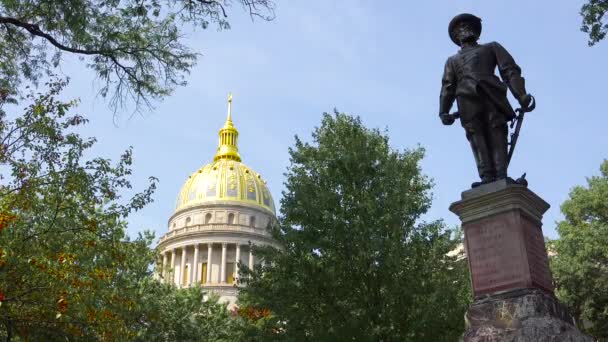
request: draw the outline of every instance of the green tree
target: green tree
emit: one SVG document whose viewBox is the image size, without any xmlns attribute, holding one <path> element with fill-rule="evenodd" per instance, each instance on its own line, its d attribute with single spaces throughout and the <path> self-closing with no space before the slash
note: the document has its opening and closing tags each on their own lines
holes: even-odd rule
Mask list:
<svg viewBox="0 0 608 342">
<path fill-rule="evenodd" d="M 419 163 L 423 156 L 422 148 L 397 152 L 390 148 L 388 136 L 377 130 L 364 127 L 359 118 L 337 112 L 333 115 L 324 114 L 321 125 L 312 134 L 313 143 L 306 143 L 296 137 L 295 147 L 289 150 L 291 163 L 286 174 L 286 190 L 281 201 L 282 215 L 279 226 L 271 228 L 280 248 L 257 248 L 256 253 L 266 261 L 254 270 L 245 270 L 242 278 L 251 277 L 238 297 L 242 307 L 269 311 L 269 315 L 259 317 L 257 324 L 258 339 L 302 341 L 455 341 L 464 329 L 463 316 L 469 300 L 469 282 L 464 261 L 447 255 L 459 242 L 441 221 L 421 222 L 420 218 L 429 208 L 431 201 L 431 182 L 421 172 Z"/>
<path fill-rule="evenodd" d="M 581 9 L 580 13 L 583 19 L 581 30 L 589 35 L 588 45 L 591 46 L 604 39 L 608 31 L 608 24 L 606 21 L 606 17 L 608 10 L 608 0 L 589 0 L 589 2 L 584 4 Z"/>
<path fill-rule="evenodd" d="M 111 105 L 120 105 L 125 98 L 132 97 L 138 105 L 166 96 L 177 86 L 185 84 L 184 75 L 190 71 L 198 55 L 183 43 L 184 29 L 189 27 L 205 29 L 212 26 L 222 29 L 229 29 L 228 10 L 234 5 L 244 6 L 251 16 L 267 20 L 273 19 L 273 0 L 41 0 L 37 1 L 21 0 L 0 0 L 0 89 L 14 95 L 22 81 L 36 81 L 62 63 L 62 53 L 75 54 L 86 60 L 86 65 L 95 72 L 101 83 L 100 92 L 102 96 L 111 95 Z"/>
<path fill-rule="evenodd" d="M 555 281 L 557 295 L 563 303 L 567 305 L 576 318 L 582 328 L 592 335 L 608 340 L 608 159 L 601 164 L 601 174 L 587 179 L 587 187 L 579 186 L 574 187 L 570 193 L 570 198 L 562 204 L 561 210 L 565 218 L 559 222 L 557 228 L 560 238 L 551 242 L 550 249 L 555 253 L 551 259 L 551 267 Z"/>
<path fill-rule="evenodd" d="M 0 231 L 0 336 L 8 341 L 17 340 L 50 341 L 63 340 L 126 340 L 169 341 L 221 340 L 235 329 L 226 328 L 232 321 L 220 324 L 228 315 L 224 306 L 212 300 L 204 302 L 201 288 L 184 291 L 162 284 L 152 278 L 151 268 L 157 254 L 150 246 L 154 237 L 146 232 L 131 240 L 125 233 L 127 215 L 149 203 L 155 187 L 154 178 L 148 188 L 127 199 L 121 198 L 131 186 L 128 178 L 131 173 L 132 156 L 130 150 L 126 151 L 117 163 L 101 158 L 85 159 L 96 140 L 79 137 L 77 130 L 88 121 L 81 116 L 69 114 L 76 102 L 62 102 L 57 99 L 66 83 L 58 81 L 47 84 L 48 92 L 27 96 L 25 113 L 12 120 L 7 120 L 0 97 Z"/>
<path fill-rule="evenodd" d="M 137 312 L 128 315 L 132 322 L 131 329 L 136 335 L 134 341 L 148 342 L 185 341 L 212 341 L 217 342 L 244 341 L 241 334 L 243 321 L 237 319 L 227 309 L 226 304 L 217 302 L 217 297 L 204 298 L 204 293 L 200 287 L 195 287 L 177 290 L 173 285 L 163 284 L 148 277 L 144 282 L 140 282 L 138 308 Z"/>
</svg>

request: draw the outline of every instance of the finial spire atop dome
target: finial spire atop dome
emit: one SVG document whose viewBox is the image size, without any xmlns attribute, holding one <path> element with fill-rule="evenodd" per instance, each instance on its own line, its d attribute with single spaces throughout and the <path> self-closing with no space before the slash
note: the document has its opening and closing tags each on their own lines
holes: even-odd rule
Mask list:
<svg viewBox="0 0 608 342">
<path fill-rule="evenodd" d="M 232 94 L 233 93 L 229 92 L 228 97 L 228 112 L 227 121 L 232 121 L 231 117 L 232 111 Z"/>
<path fill-rule="evenodd" d="M 238 130 L 234 126 L 232 120 L 232 93 L 229 93 L 228 98 L 228 115 L 226 121 L 224 125 L 219 131 L 219 144 L 214 160 L 215 161 L 222 159 L 229 159 L 237 161 L 242 161 L 240 155 L 238 151 L 237 143 L 238 139 Z"/>
</svg>

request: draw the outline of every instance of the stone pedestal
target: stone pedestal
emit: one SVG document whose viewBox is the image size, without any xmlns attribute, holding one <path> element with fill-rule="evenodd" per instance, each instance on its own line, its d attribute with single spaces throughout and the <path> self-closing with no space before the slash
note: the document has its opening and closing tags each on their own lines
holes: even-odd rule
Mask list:
<svg viewBox="0 0 608 342">
<path fill-rule="evenodd" d="M 542 216 L 550 206 L 526 187 L 500 180 L 462 193 L 462 199 L 452 204 L 449 209 L 460 217 L 465 238 L 464 242 L 471 276 L 471 281 L 475 300 L 467 312 L 467 330 L 464 336 L 464 342 L 523 341 L 592 341 L 577 330 L 571 317 L 554 297 L 552 281 L 542 230 Z"/>
<path fill-rule="evenodd" d="M 559 303 L 555 297 L 542 290 L 528 289 L 522 289 L 499 294 L 476 300 L 469 309 L 465 317 L 466 321 L 466 330 L 463 336 L 464 342 L 593 342 L 593 339 L 580 333 L 576 328 L 572 318 L 564 307 Z"/>
</svg>

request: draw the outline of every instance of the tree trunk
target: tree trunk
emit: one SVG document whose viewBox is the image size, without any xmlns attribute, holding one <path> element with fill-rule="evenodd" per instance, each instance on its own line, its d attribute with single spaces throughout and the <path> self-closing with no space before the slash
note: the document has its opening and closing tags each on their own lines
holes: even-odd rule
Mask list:
<svg viewBox="0 0 608 342">
<path fill-rule="evenodd" d="M 9 342 L 12 340 L 12 325 L 9 319 L 4 322 L 4 324 L 6 328 L 6 341 Z"/>
</svg>

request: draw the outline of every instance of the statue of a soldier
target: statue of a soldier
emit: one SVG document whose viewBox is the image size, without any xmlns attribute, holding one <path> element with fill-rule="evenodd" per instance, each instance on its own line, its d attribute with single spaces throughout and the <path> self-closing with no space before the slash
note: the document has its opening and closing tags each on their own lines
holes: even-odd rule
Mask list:
<svg viewBox="0 0 608 342">
<path fill-rule="evenodd" d="M 473 187 L 498 180 L 507 178 L 508 156 L 508 131 L 507 122 L 517 117 L 507 98 L 507 86 L 518 101 L 523 111 L 530 111 L 533 107 L 533 97 L 526 92 L 524 79 L 521 75 L 521 71 L 510 54 L 498 43 L 477 44 L 482 28 L 481 19 L 471 14 L 461 14 L 452 19 L 448 29 L 451 40 L 461 48 L 458 53 L 448 58 L 442 80 L 439 115 L 443 125 L 451 125 L 459 117 L 473 152 L 481 182 L 473 182 Z M 458 113 L 448 114 L 455 100 L 458 103 Z M 502 80 L 494 74 L 497 66 Z"/>
</svg>

